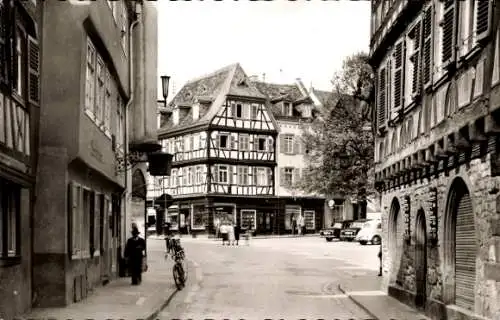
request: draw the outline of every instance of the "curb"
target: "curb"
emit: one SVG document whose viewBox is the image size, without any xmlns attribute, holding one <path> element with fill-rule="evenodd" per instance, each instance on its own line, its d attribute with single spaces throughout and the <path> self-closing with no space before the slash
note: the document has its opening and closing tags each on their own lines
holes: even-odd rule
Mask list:
<svg viewBox="0 0 500 320">
<path fill-rule="evenodd" d="M 342 292 L 344 294 L 354 303 L 363 310 L 374 320 L 380 320 L 380 318 L 379 318 L 375 315 L 367 308 L 362 304 L 355 299 L 343 289 L 341 284 L 338 284 L 338 290 Z"/>
<path fill-rule="evenodd" d="M 167 300 L 163 302 L 159 308 L 155 308 L 157 309 L 151 314 L 147 317 L 146 316 L 145 320 L 151 320 L 155 319 L 160 312 L 165 308 L 166 308 L 171 301 L 178 292 L 180 290 L 176 289 L 173 293 L 171 293 Z"/>
</svg>

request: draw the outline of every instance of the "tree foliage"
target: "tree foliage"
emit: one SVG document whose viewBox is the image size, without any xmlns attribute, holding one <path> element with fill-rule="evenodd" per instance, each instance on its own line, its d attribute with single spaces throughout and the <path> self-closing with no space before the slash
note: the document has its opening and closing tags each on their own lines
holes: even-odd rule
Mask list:
<svg viewBox="0 0 500 320">
<path fill-rule="evenodd" d="M 334 194 L 362 198 L 372 194 L 374 190 L 373 186 L 374 146 L 372 124 L 374 97 L 374 77 L 371 68 L 368 63 L 368 56 L 364 53 L 357 53 L 345 59 L 341 70 L 332 79 L 333 90 L 318 116 L 310 123 L 304 124 L 303 131 L 303 138 L 308 150 L 306 155 L 307 167 L 301 179 L 294 187 L 309 193 L 318 193 L 326 195 Z"/>
</svg>

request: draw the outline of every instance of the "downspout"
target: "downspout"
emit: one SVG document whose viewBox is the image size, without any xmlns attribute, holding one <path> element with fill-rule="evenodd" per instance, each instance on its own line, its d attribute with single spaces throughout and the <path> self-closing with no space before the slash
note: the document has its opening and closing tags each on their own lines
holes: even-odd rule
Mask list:
<svg viewBox="0 0 500 320">
<path fill-rule="evenodd" d="M 134 99 L 134 85 L 133 76 L 134 78 L 133 66 L 134 60 L 133 35 L 132 33 L 134 29 L 140 22 L 139 16 L 140 12 L 137 12 L 138 17 L 132 23 L 129 28 L 129 89 L 130 94 L 124 112 L 124 158 L 127 159 L 129 152 L 129 136 L 128 132 L 129 128 L 128 123 L 128 113 L 131 105 Z M 123 202 L 124 222 L 126 222 L 127 213 L 127 207 L 126 203 L 127 199 L 128 183 L 128 174 L 126 169 L 125 171 L 124 180 L 124 186 L 125 188 L 121 196 L 124 201 Z M 125 170 L 128 164 L 125 163 Z M 122 232 L 126 232 L 124 229 Z"/>
</svg>

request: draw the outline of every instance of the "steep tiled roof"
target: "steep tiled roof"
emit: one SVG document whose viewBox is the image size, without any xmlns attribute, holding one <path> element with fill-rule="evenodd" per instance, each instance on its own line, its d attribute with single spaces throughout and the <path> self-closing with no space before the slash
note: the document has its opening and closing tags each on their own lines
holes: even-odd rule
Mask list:
<svg viewBox="0 0 500 320">
<path fill-rule="evenodd" d="M 271 101 L 282 98 L 293 102 L 298 100 L 304 97 L 301 92 L 297 85 L 293 84 L 276 84 L 256 81 L 254 82 L 258 89 L 268 97 Z"/>
<path fill-rule="evenodd" d="M 167 122 L 159 129 L 158 134 L 162 134 L 185 129 L 197 125 L 208 125 L 224 102 L 227 95 L 254 98 L 265 100 L 266 96 L 258 90 L 256 86 L 250 81 L 239 64 L 237 63 L 225 67 L 204 76 L 191 80 L 185 84 L 168 105 L 167 109 L 172 110 L 178 107 L 185 107 L 189 108 L 179 119 L 179 123 L 175 126 L 171 115 Z M 198 120 L 193 120 L 192 112 L 192 107 L 195 103 L 199 103 L 200 113 Z"/>
</svg>

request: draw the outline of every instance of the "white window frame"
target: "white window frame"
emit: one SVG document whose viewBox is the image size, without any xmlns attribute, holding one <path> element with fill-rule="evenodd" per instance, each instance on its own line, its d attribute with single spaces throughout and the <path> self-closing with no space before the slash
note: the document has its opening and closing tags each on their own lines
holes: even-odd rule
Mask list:
<svg viewBox="0 0 500 320">
<path fill-rule="evenodd" d="M 292 135 L 285 135 L 283 140 L 285 145 L 284 144 L 284 149 L 286 154 L 292 154 L 294 150 L 294 136 Z"/>
<path fill-rule="evenodd" d="M 178 169 L 173 169 L 171 170 L 171 174 L 172 180 L 171 187 L 175 187 L 174 188 L 178 186 Z"/>
<path fill-rule="evenodd" d="M 217 142 L 218 148 L 226 150 L 231 148 L 230 143 L 231 145 L 230 139 L 230 135 L 228 134 L 223 134 L 219 133 L 218 135 Z M 221 146 L 221 139 L 222 137 L 226 137 L 226 146 L 224 147 Z"/>
<path fill-rule="evenodd" d="M 286 186 L 290 186 L 293 185 L 294 179 L 294 168 L 292 167 L 285 167 L 284 170 L 283 175 L 284 173 L 284 182 Z M 287 176 L 289 173 L 290 177 L 289 181 L 288 182 Z"/>
<path fill-rule="evenodd" d="M 229 167 L 226 165 L 218 165 L 218 175 L 217 179 L 218 183 L 223 184 L 229 184 Z M 224 174 L 225 174 L 225 178 L 224 180 L 222 179 L 223 175 Z"/>
<path fill-rule="evenodd" d="M 86 67 L 86 78 L 85 101 L 85 111 L 88 116 L 93 120 L 95 116 L 94 113 L 95 90 L 96 84 L 96 79 L 95 75 L 96 75 L 95 65 L 96 57 L 97 53 L 95 47 L 89 38 L 87 38 L 87 44 Z"/>
<path fill-rule="evenodd" d="M 268 151 L 268 147 L 267 142 L 268 144 L 268 139 L 266 137 L 260 136 L 255 140 L 257 140 L 257 144 L 256 148 L 258 152 L 259 151 L 263 152 Z M 260 149 L 260 141 L 261 139 L 264 140 L 264 148 L 262 149 Z"/>
<path fill-rule="evenodd" d="M 187 185 L 189 186 L 193 185 L 194 179 L 194 169 L 193 167 L 189 167 L 187 168 L 188 174 Z"/>
<path fill-rule="evenodd" d="M 203 182 L 203 169 L 201 165 L 197 166 L 196 167 L 196 184 L 202 184 Z"/>
<path fill-rule="evenodd" d="M 245 186 L 250 185 L 249 172 L 252 172 L 250 171 L 248 166 L 238 166 L 238 182 L 240 186 Z"/>
</svg>

